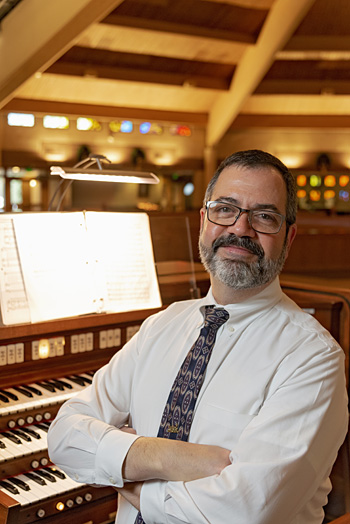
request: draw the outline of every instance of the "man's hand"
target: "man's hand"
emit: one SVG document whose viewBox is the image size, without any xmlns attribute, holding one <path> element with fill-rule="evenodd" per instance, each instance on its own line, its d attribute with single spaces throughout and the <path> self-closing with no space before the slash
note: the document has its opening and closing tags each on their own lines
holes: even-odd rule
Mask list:
<svg viewBox="0 0 350 524">
<path fill-rule="evenodd" d="M 223 469 L 231 464 L 229 457 L 229 450 L 217 446 L 197 444 L 174 440 L 152 437 L 141 437 L 132 444 L 124 461 L 123 468 L 123 478 L 132 481 L 138 481 L 156 479 L 171 481 L 189 481 L 217 474 L 219 474 Z"/>
<path fill-rule="evenodd" d="M 141 482 L 133 482 L 129 483 L 125 483 L 123 487 L 117 489 L 118 493 L 124 497 L 129 503 L 133 505 L 136 509 L 140 510 L 140 498 L 141 488 L 143 483 Z"/>
</svg>

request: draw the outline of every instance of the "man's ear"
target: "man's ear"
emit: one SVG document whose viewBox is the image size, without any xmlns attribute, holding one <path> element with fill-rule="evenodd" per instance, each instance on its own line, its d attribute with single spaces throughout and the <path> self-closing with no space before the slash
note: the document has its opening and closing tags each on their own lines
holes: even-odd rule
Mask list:
<svg viewBox="0 0 350 524">
<path fill-rule="evenodd" d="M 289 228 L 288 234 L 287 237 L 287 246 L 286 257 L 288 256 L 289 252 L 296 235 L 297 231 L 297 226 L 294 222 Z"/>
<path fill-rule="evenodd" d="M 202 207 L 200 210 L 200 231 L 202 231 L 203 226 L 205 217 L 206 209 Z"/>
</svg>

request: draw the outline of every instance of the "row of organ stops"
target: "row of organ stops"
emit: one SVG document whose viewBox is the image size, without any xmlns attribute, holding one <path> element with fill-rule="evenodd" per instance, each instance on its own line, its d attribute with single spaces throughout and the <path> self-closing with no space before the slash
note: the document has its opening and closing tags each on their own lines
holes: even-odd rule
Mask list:
<svg viewBox="0 0 350 524">
<path fill-rule="evenodd" d="M 300 209 L 333 209 L 340 212 L 350 212 L 350 176 L 347 174 L 326 174 L 314 173 L 312 174 L 299 174 L 296 176 L 298 201 Z"/>
</svg>

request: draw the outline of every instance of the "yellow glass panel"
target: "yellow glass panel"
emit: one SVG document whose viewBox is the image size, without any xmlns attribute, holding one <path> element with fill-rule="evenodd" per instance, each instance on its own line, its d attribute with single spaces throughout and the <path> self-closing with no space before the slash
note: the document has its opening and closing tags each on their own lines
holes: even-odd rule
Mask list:
<svg viewBox="0 0 350 524">
<path fill-rule="evenodd" d="M 304 175 L 298 175 L 297 178 L 297 185 L 300 187 L 304 187 L 306 185 L 307 181 L 307 177 Z"/>
<path fill-rule="evenodd" d="M 345 187 L 349 182 L 350 178 L 348 175 L 341 175 L 339 178 L 339 184 L 341 187 Z"/>
<path fill-rule="evenodd" d="M 306 191 L 303 189 L 301 189 L 297 191 L 297 197 L 300 198 L 305 198 L 306 196 Z"/>
<path fill-rule="evenodd" d="M 310 180 L 310 185 L 313 187 L 319 187 L 321 185 L 322 181 L 321 177 L 318 175 L 311 175 Z"/>
<path fill-rule="evenodd" d="M 317 190 L 311 190 L 309 196 L 311 201 L 316 202 L 320 200 L 321 196 L 321 192 Z"/>
<path fill-rule="evenodd" d="M 326 190 L 324 193 L 324 199 L 326 200 L 333 199 L 335 196 L 335 191 L 333 190 Z"/>
<path fill-rule="evenodd" d="M 336 184 L 336 179 L 334 175 L 326 175 L 324 179 L 324 183 L 326 187 L 334 187 Z"/>
</svg>

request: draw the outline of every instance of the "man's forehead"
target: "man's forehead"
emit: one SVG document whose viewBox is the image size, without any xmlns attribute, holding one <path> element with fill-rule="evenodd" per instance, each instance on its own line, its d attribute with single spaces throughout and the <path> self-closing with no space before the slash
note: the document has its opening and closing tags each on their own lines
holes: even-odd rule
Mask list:
<svg viewBox="0 0 350 524">
<path fill-rule="evenodd" d="M 235 165 L 225 167 L 219 176 L 215 187 L 235 182 L 236 179 L 241 182 L 245 182 L 265 187 L 268 186 L 276 186 L 276 189 L 280 189 L 285 195 L 286 187 L 282 175 L 277 169 L 272 166 L 267 165 L 250 167 Z"/>
<path fill-rule="evenodd" d="M 286 185 L 281 173 L 272 166 L 263 166 L 249 167 L 232 165 L 224 168 L 219 177 L 213 191 L 212 199 L 216 199 L 227 196 L 232 196 L 232 192 L 237 197 L 245 195 L 254 199 L 258 204 L 274 204 L 282 210 L 283 214 L 286 203 L 287 195 Z"/>
</svg>

